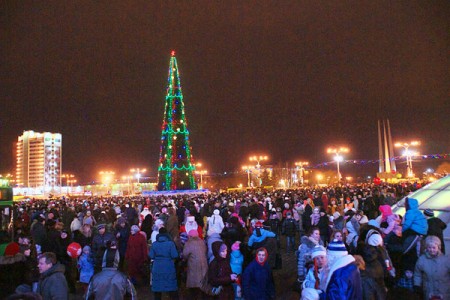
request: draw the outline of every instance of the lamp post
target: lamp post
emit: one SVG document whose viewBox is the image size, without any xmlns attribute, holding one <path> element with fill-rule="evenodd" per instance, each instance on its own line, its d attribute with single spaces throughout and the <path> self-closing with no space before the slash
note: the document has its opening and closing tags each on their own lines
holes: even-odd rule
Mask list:
<svg viewBox="0 0 450 300">
<path fill-rule="evenodd" d="M 126 175 L 122 176 L 123 181 L 124 180 L 127 180 L 127 187 L 128 195 L 132 194 L 131 193 L 130 184 L 130 180 L 134 177 L 130 175 Z"/>
<path fill-rule="evenodd" d="M 342 177 L 340 171 L 340 162 L 344 161 L 343 160 L 343 155 L 342 157 L 341 153 L 348 153 L 349 151 L 349 149 L 345 147 L 342 147 L 338 148 L 329 148 L 327 149 L 327 153 L 332 154 L 334 154 L 334 160 L 335 160 L 337 164 L 337 168 L 338 182 L 340 182 Z"/>
<path fill-rule="evenodd" d="M 109 185 L 113 182 L 114 178 L 115 172 L 111 171 L 100 171 L 99 173 L 101 177 L 101 181 L 107 188 L 108 190 Z"/>
<path fill-rule="evenodd" d="M 247 172 L 248 177 L 247 186 L 250 187 L 251 187 L 251 185 L 250 170 L 251 166 L 244 165 L 243 167 L 242 165 L 242 171 L 243 169 L 246 173 Z"/>
<path fill-rule="evenodd" d="M 412 165 L 412 156 L 416 155 L 417 153 L 410 150 L 408 149 L 412 146 L 416 146 L 420 145 L 420 142 L 418 141 L 412 141 L 408 143 L 400 142 L 395 143 L 395 147 L 400 147 L 404 148 L 404 153 L 402 154 L 406 157 L 407 171 L 407 177 L 411 178 L 415 177 L 414 176 Z"/>
<path fill-rule="evenodd" d="M 257 155 L 249 157 L 249 159 L 252 163 L 252 161 L 256 161 L 257 164 L 256 165 L 257 174 L 258 182 L 258 186 L 261 186 L 262 182 L 261 175 L 261 166 L 260 162 L 269 160 L 268 159 L 268 156 L 263 156 L 265 155 L 255 156 Z"/>
<path fill-rule="evenodd" d="M 310 165 L 309 164 L 309 162 L 303 161 L 299 161 L 301 162 L 295 162 L 295 165 L 300 172 L 300 181 L 303 186 L 304 180 L 304 168 L 302 167 Z"/>
<path fill-rule="evenodd" d="M 194 174 L 200 175 L 200 189 L 203 189 L 203 182 L 202 178 L 204 174 L 205 175 L 207 174 L 207 170 L 199 170 L 194 172 L 196 173 Z"/>
<path fill-rule="evenodd" d="M 136 178 L 137 178 L 137 182 L 139 185 L 140 181 L 141 174 L 146 172 L 147 171 L 144 167 L 144 169 L 137 168 L 134 168 L 130 169 L 130 172 L 134 173 Z"/>
</svg>

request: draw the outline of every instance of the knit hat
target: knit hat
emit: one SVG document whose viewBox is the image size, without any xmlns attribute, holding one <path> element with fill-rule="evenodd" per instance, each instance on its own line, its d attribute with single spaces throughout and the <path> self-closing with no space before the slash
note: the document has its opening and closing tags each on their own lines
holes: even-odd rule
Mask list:
<svg viewBox="0 0 450 300">
<path fill-rule="evenodd" d="M 125 224 L 126 222 L 125 218 L 119 216 L 117 221 L 119 225 L 120 224 Z"/>
<path fill-rule="evenodd" d="M 135 234 L 140 231 L 139 227 L 137 225 L 133 225 L 131 228 L 132 235 L 133 234 Z"/>
<path fill-rule="evenodd" d="M 258 221 L 255 223 L 255 228 L 262 228 L 263 226 L 262 222 Z"/>
<path fill-rule="evenodd" d="M 382 214 L 382 218 L 386 218 L 390 215 L 392 215 L 392 211 L 390 206 L 388 205 L 381 205 L 379 208 L 379 209 Z"/>
<path fill-rule="evenodd" d="M 188 233 L 189 236 L 192 237 L 198 237 L 199 235 L 197 230 L 190 230 Z"/>
<path fill-rule="evenodd" d="M 104 224 L 99 224 L 98 226 L 97 224 L 97 229 L 100 230 L 105 228 L 107 226 Z"/>
<path fill-rule="evenodd" d="M 429 209 L 427 209 L 424 211 L 424 215 L 430 217 L 434 217 L 434 213 L 433 210 Z"/>
<path fill-rule="evenodd" d="M 340 257 L 348 255 L 348 252 L 343 242 L 342 241 L 334 240 L 331 242 L 330 242 L 327 248 L 327 255 L 331 257 Z"/>
<path fill-rule="evenodd" d="M 317 290 L 313 288 L 304 288 L 302 291 L 301 296 L 301 300 L 319 300 L 320 297 Z"/>
<path fill-rule="evenodd" d="M 236 241 L 236 242 L 232 244 L 231 249 L 231 250 L 236 251 L 234 250 L 239 250 L 240 248 L 240 243 L 241 243 L 240 241 Z"/>
<path fill-rule="evenodd" d="M 216 208 L 213 212 L 214 215 L 219 215 L 220 213 L 221 212 L 217 209 Z"/>
<path fill-rule="evenodd" d="M 19 244 L 15 242 L 12 242 L 8 244 L 5 249 L 4 256 L 13 256 L 19 253 Z"/>
<path fill-rule="evenodd" d="M 313 258 L 313 259 L 318 256 L 326 256 L 326 249 L 322 245 L 318 245 L 314 247 L 311 254 L 311 258 Z"/>
<path fill-rule="evenodd" d="M 379 246 L 383 244 L 383 240 L 380 234 L 373 234 L 369 237 L 368 241 L 368 245 L 376 247 Z"/>
</svg>

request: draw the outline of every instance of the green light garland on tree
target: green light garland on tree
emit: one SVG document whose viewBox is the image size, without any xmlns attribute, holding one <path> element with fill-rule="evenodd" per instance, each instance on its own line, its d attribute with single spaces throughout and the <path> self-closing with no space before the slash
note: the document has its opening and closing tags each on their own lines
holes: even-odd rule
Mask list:
<svg viewBox="0 0 450 300">
<path fill-rule="evenodd" d="M 189 132 L 187 128 L 187 123 L 185 115 L 183 98 L 178 67 L 174 51 L 172 51 L 169 67 L 168 80 L 163 123 L 162 128 L 160 154 L 158 172 L 158 190 L 162 191 L 169 190 L 185 190 L 196 189 L 195 177 L 194 176 L 195 167 L 192 162 L 193 158 L 191 152 L 189 140 Z"/>
</svg>

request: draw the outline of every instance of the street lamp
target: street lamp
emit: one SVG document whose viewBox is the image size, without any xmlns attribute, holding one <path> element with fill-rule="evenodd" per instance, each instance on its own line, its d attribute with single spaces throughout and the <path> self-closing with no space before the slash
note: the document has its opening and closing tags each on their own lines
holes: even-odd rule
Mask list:
<svg viewBox="0 0 450 300">
<path fill-rule="evenodd" d="M 340 171 L 340 162 L 344 161 L 343 160 L 343 155 L 342 157 L 341 153 L 348 153 L 349 151 L 349 149 L 345 147 L 342 147 L 338 148 L 329 148 L 327 149 L 327 153 L 332 154 L 334 154 L 334 160 L 335 160 L 337 164 L 337 168 L 338 182 L 340 182 L 342 177 Z"/>
<path fill-rule="evenodd" d="M 136 178 L 137 178 L 137 182 L 139 185 L 140 181 L 141 173 L 145 173 L 147 171 L 144 167 L 144 169 L 137 168 L 133 168 L 129 170 L 131 171 L 130 172 L 134 173 Z"/>
<path fill-rule="evenodd" d="M 407 168 L 407 177 L 412 178 L 414 177 L 414 175 L 412 167 L 412 156 L 416 155 L 417 153 L 408 149 L 412 146 L 416 146 L 420 145 L 420 142 L 418 141 L 411 141 L 410 143 L 406 143 L 400 142 L 395 143 L 395 147 L 400 147 L 404 148 L 404 151 L 403 156 L 407 157 L 406 158 Z"/>
<path fill-rule="evenodd" d="M 62 183 L 62 179 L 65 178 L 66 180 L 66 184 L 69 185 L 69 182 L 72 177 L 72 179 L 76 176 L 72 174 L 61 174 L 61 185 Z"/>
<path fill-rule="evenodd" d="M 207 174 L 207 170 L 199 170 L 194 172 L 196 173 L 194 174 L 200 175 L 200 189 L 204 188 L 203 187 L 203 182 L 202 178 L 204 174 L 205 175 Z"/>
<path fill-rule="evenodd" d="M 113 182 L 114 178 L 115 172 L 111 171 L 100 171 L 99 173 L 101 177 L 101 182 L 106 186 L 107 190 L 107 195 L 109 191 L 108 192 L 109 185 Z"/>
<path fill-rule="evenodd" d="M 242 170 L 246 171 L 248 175 L 248 181 L 247 186 L 250 187 L 251 185 L 250 170 L 251 166 L 244 165 L 243 167 L 242 165 Z"/>
<path fill-rule="evenodd" d="M 127 180 L 127 185 L 128 195 L 132 194 L 131 193 L 130 186 L 130 180 L 134 177 L 130 175 L 124 175 L 123 177 L 122 175 L 122 180 Z"/>
<path fill-rule="evenodd" d="M 249 157 L 249 159 L 252 163 L 252 161 L 256 161 L 257 165 L 256 163 L 257 177 L 259 182 L 258 183 L 260 187 L 262 183 L 261 174 L 261 166 L 260 162 L 269 160 L 268 159 L 268 156 L 261 155 L 259 156 L 253 156 Z"/>
<path fill-rule="evenodd" d="M 310 165 L 309 164 L 309 162 L 305 162 L 301 161 L 299 162 L 295 162 L 295 165 L 300 172 L 300 181 L 303 186 L 304 180 L 304 168 L 302 167 Z"/>
</svg>

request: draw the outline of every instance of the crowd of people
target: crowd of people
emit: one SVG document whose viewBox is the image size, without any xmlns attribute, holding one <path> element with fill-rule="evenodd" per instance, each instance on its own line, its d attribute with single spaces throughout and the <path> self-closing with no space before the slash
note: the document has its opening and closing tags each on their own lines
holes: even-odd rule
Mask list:
<svg viewBox="0 0 450 300">
<path fill-rule="evenodd" d="M 86 299 L 122 299 L 127 295 L 134 300 L 138 298 L 136 287 L 149 286 L 157 300 L 165 293 L 172 299 L 278 299 L 272 270 L 281 267 L 282 251 L 297 258 L 296 287 L 301 294 L 301 299 L 387 299 L 389 295 L 400 295 L 428 299 L 450 299 L 450 261 L 445 254 L 442 231 L 447 227 L 431 210 L 419 211 L 417 200 L 406 196 L 418 186 L 404 185 L 353 185 L 321 187 L 309 187 L 293 190 L 231 192 L 190 195 L 70 198 L 24 201 L 2 211 L 2 230 L 0 236 L 0 298 L 21 299 L 68 299 L 69 295 L 77 293 L 81 284 Z M 405 216 L 395 215 L 390 207 L 403 197 L 406 210 Z M 67 250 L 74 244 L 79 245 L 79 254 Z"/>
</svg>

